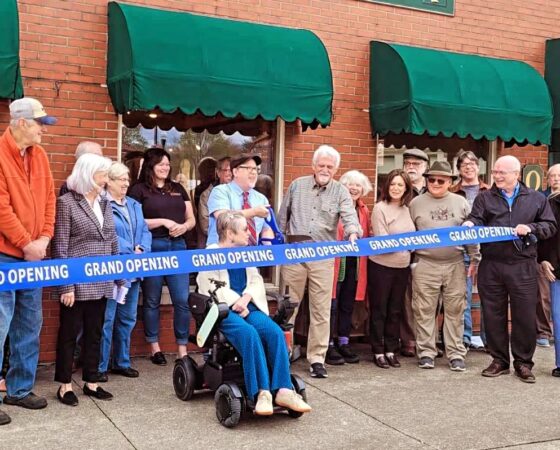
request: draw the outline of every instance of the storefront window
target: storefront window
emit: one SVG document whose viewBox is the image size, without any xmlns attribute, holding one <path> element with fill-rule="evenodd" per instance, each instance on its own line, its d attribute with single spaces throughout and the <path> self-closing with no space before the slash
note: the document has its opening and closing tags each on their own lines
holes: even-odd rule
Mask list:
<svg viewBox="0 0 560 450">
<path fill-rule="evenodd" d="M 375 3 L 387 4 L 406 8 L 423 10 L 431 12 L 449 15 L 454 15 L 454 0 L 360 0 Z"/>
</svg>

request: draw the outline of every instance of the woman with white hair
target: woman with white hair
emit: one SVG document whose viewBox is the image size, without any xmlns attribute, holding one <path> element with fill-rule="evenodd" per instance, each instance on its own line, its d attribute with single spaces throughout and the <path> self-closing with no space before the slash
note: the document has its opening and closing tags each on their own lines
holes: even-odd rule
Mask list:
<svg viewBox="0 0 560 450">
<path fill-rule="evenodd" d="M 130 356 L 130 345 L 131 335 L 136 322 L 138 298 L 139 297 L 140 279 L 134 279 L 127 282 L 128 291 L 123 299 L 108 299 L 106 308 L 101 345 L 99 369 L 99 381 L 104 382 L 108 380 L 107 369 L 111 366 L 111 372 L 120 375 L 130 378 L 135 378 L 139 376 L 139 372 L 131 367 Z M 151 251 L 152 237 L 142 212 L 142 205 L 137 201 L 126 195 L 130 182 L 128 167 L 121 163 L 115 162 L 111 166 L 108 172 L 108 179 L 105 196 L 112 208 L 120 254 L 139 254 Z M 113 348 L 111 363 L 109 361 L 110 357 L 111 343 Z"/>
<path fill-rule="evenodd" d="M 331 334 L 326 359 L 326 364 L 337 365 L 348 363 L 359 363 L 359 356 L 350 348 L 349 339 L 351 329 L 354 301 L 364 301 L 366 297 L 367 279 L 367 257 L 348 257 L 336 258 L 333 285 L 333 300 L 331 308 Z M 356 170 L 352 170 L 342 175 L 339 182 L 347 188 L 353 201 L 363 233 L 364 238 L 369 236 L 370 224 L 370 217 L 369 210 L 362 199 L 372 191 L 372 186 L 366 175 Z M 343 226 L 339 222 L 337 240 L 344 240 Z M 334 341 L 336 335 L 338 341 Z"/>
<path fill-rule="evenodd" d="M 86 154 L 79 158 L 67 182 L 70 192 L 58 198 L 57 202 L 55 231 L 52 243 L 52 257 L 58 259 L 114 255 L 119 254 L 118 243 L 111 206 L 108 201 L 100 196 L 107 181 L 111 160 L 95 154 Z M 61 383 L 56 396 L 63 404 L 74 406 L 78 405 L 78 399 L 72 389 L 72 369 L 73 355 L 79 330 L 83 327 L 83 367 L 82 378 L 84 382 L 83 393 L 101 400 L 109 400 L 114 396 L 97 385 L 101 336 L 107 299 L 113 298 L 114 281 L 103 281 L 65 285 L 58 287 L 61 305 L 56 358 L 55 381 Z M 116 282 L 119 287 L 125 284 L 124 279 Z"/>
</svg>

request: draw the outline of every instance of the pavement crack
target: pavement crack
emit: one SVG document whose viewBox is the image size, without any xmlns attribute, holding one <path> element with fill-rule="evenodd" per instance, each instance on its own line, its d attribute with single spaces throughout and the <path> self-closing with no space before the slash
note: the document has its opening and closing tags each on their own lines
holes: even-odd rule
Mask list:
<svg viewBox="0 0 560 450">
<path fill-rule="evenodd" d="M 97 401 L 96 402 L 94 398 L 90 397 L 89 396 L 89 400 L 91 400 L 95 406 L 101 413 L 113 426 L 123 437 L 130 445 L 134 450 L 139 450 L 119 427 L 109 416 L 100 406 Z M 83 385 L 80 385 L 76 379 L 72 378 L 73 383 L 76 385 L 81 389 L 83 389 Z"/>
<path fill-rule="evenodd" d="M 558 438 L 551 438 L 553 439 L 549 439 L 530 441 L 519 443 L 505 445 L 501 446 L 491 447 L 484 448 L 483 450 L 495 450 L 502 449 L 515 448 L 528 445 L 544 443 L 556 442 L 560 441 L 560 439 Z"/>
<path fill-rule="evenodd" d="M 379 424 L 392 430 L 399 434 L 404 436 L 417 442 L 418 443 L 431 448 L 437 448 L 429 443 L 424 441 L 393 426 L 387 423 L 364 410 L 341 398 L 333 394 L 322 389 L 315 384 L 310 383 L 306 379 L 306 384 L 316 389 L 327 396 L 340 402 L 371 419 Z"/>
</svg>

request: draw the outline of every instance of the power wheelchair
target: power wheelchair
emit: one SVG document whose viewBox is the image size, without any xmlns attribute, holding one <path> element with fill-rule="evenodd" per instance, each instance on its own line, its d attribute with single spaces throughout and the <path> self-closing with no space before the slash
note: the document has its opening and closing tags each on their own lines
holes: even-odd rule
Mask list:
<svg viewBox="0 0 560 450">
<path fill-rule="evenodd" d="M 224 303 L 219 303 L 216 292 L 226 284 L 217 280 L 211 279 L 215 289 L 208 291 L 209 296 L 198 293 L 190 293 L 189 304 L 192 315 L 196 322 L 197 336 L 190 336 L 189 340 L 196 343 L 199 347 L 207 349 L 204 362 L 199 364 L 189 355 L 175 361 L 173 373 L 173 384 L 176 396 L 185 402 L 191 399 L 195 391 L 208 390 L 215 392 L 214 398 L 217 418 L 222 425 L 229 428 L 235 427 L 243 414 L 253 412 L 256 403 L 246 395 L 241 356 L 218 329 L 219 324 L 230 312 L 228 305 Z M 277 311 L 272 318 L 283 330 L 288 340 L 292 326 L 288 323 L 298 303 L 291 302 L 288 293 L 281 295 L 267 292 L 268 299 L 277 301 Z M 307 397 L 304 381 L 297 375 L 291 373 L 291 380 L 295 391 L 306 401 Z M 291 418 L 299 418 L 302 413 L 275 405 L 274 412 L 286 411 Z"/>
</svg>

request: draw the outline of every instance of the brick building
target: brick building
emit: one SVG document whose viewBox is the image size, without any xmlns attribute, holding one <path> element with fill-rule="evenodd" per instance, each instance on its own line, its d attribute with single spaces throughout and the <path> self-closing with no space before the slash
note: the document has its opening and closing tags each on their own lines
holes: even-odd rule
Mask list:
<svg viewBox="0 0 560 450">
<path fill-rule="evenodd" d="M 451 137 L 408 134 L 377 135 L 370 122 L 370 68 L 375 62 L 370 60 L 370 41 L 380 41 L 439 50 L 522 61 L 544 74 L 546 40 L 555 37 L 556 16 L 560 13 L 560 0 L 498 0 L 491 2 L 480 0 L 386 0 L 382 1 L 346 0 L 133 0 L 135 5 L 278 26 L 311 30 L 320 39 L 328 52 L 333 84 L 332 120 L 329 127 L 303 130 L 301 121 L 287 122 L 280 120 L 261 121 L 259 125 L 270 137 L 269 151 L 274 161 L 269 170 L 277 182 L 275 198 L 279 201 L 282 189 L 295 177 L 308 173 L 312 153 L 318 145 L 328 142 L 342 153 L 341 172 L 358 167 L 374 181 L 393 165 L 398 165 L 401 146 L 428 148 L 433 158 L 452 159 L 460 148 L 474 149 L 485 160 L 487 169 L 498 154 L 509 153 L 519 157 L 523 163 L 547 166 L 548 147 L 537 142 L 523 146 L 523 137 L 504 143 L 501 136 L 488 140 L 480 136 Z M 108 36 L 108 0 L 18 0 L 19 22 L 20 63 L 25 95 L 40 98 L 50 114 L 59 117 L 59 123 L 51 128 L 43 139 L 58 186 L 67 177 L 74 162 L 73 153 L 78 142 L 87 139 L 102 143 L 108 156 L 115 158 L 120 154 L 119 120 L 111 102 L 107 86 Z M 45 295 L 41 361 L 53 361 L 58 321 L 58 302 L 48 291 Z M 161 342 L 165 350 L 174 348 L 170 319 L 171 311 L 164 308 Z M 7 125 L 9 100 L 0 100 L 0 122 L 2 130 Z M 146 353 L 139 324 L 134 341 L 136 353 Z M 157 25 L 146 23 L 146 29 Z"/>
</svg>

